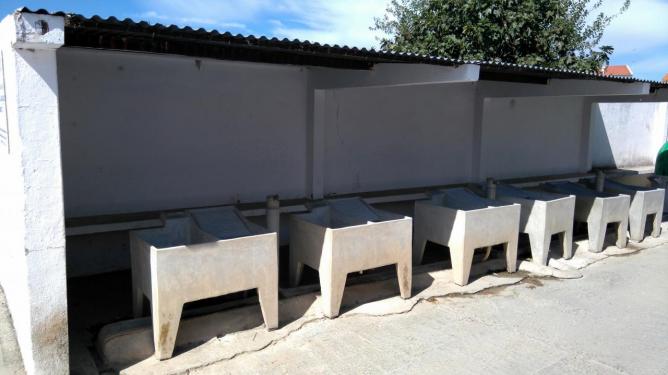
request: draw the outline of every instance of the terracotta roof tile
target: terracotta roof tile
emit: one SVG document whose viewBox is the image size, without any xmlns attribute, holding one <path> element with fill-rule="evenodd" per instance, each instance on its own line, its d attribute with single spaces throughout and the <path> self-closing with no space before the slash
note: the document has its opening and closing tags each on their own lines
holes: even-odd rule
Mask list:
<svg viewBox="0 0 668 375">
<path fill-rule="evenodd" d="M 607 66 L 604 71 L 604 75 L 611 76 L 633 76 L 633 73 L 631 69 L 628 65 L 610 65 L 612 66 Z"/>
</svg>

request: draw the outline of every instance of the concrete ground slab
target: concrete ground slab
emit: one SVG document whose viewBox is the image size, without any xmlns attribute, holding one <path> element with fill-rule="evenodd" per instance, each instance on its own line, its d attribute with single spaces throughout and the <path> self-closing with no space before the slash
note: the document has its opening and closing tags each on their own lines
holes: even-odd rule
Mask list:
<svg viewBox="0 0 668 375">
<path fill-rule="evenodd" d="M 222 359 L 234 358 L 242 353 L 256 351 L 283 339 L 303 326 L 326 319 L 320 308 L 320 294 L 312 293 L 281 300 L 279 306 L 281 325 L 279 329 L 268 332 L 262 329 L 262 319 L 258 306 L 250 306 L 182 320 L 176 346 L 183 350 L 176 350 L 174 358 L 161 362 L 152 357 L 152 339 L 149 320 L 143 319 L 121 322 L 104 327 L 98 338 L 98 349 L 111 368 L 118 370 L 124 369 L 123 373 L 178 373 L 210 362 L 211 358 Z M 396 295 L 397 279 L 350 286 L 345 291 L 342 304 L 342 317 L 359 314 L 382 315 L 409 312 L 418 302 L 441 295 L 475 293 L 487 288 L 519 282 L 523 277 L 502 277 L 491 275 L 484 276 L 462 288 L 451 282 L 451 270 L 442 270 L 416 275 L 413 279 L 413 289 L 416 293 L 412 298 L 405 300 Z M 495 270 L 505 270 L 505 262 L 500 259 L 475 265 L 473 275 L 481 276 Z M 194 349 L 187 349 L 206 341 Z"/>
<path fill-rule="evenodd" d="M 138 321 L 123 322 L 106 327 L 100 334 L 100 349 L 117 370 L 125 374 L 178 374 L 211 368 L 222 373 L 240 371 L 245 373 L 293 371 L 300 372 L 314 371 L 343 372 L 348 365 L 359 364 L 358 372 L 389 372 L 394 364 L 391 359 L 385 359 L 384 349 L 369 344 L 364 337 L 351 340 L 362 340 L 359 349 L 348 348 L 359 358 L 345 358 L 347 353 L 327 353 L 328 341 L 339 340 L 347 327 L 329 324 L 318 308 L 319 293 L 310 294 L 280 300 L 281 326 L 278 330 L 267 332 L 262 329 L 262 319 L 258 306 L 252 306 L 184 320 L 177 344 L 180 348 L 172 359 L 160 362 L 151 357 L 152 349 L 150 323 Z M 573 259 L 550 259 L 549 266 L 538 267 L 530 261 L 521 261 L 520 272 L 514 274 L 502 273 L 488 274 L 463 287 L 458 286 L 451 281 L 451 269 L 418 274 L 413 277 L 414 297 L 403 301 L 396 293 L 396 279 L 348 287 L 344 296 L 341 320 L 347 322 L 357 318 L 365 320 L 365 327 L 385 326 L 387 331 L 401 336 L 403 331 L 415 328 L 412 319 L 409 327 L 386 325 L 384 321 L 387 317 L 410 316 L 409 312 L 418 311 L 444 297 L 483 295 L 496 294 L 499 287 L 516 284 L 529 284 L 533 289 L 544 282 L 544 278 L 557 279 L 581 278 L 572 282 L 584 282 L 589 271 L 583 268 L 610 258 L 634 259 L 628 255 L 668 245 L 668 235 L 652 238 L 624 249 L 614 248 L 614 235 L 610 234 L 607 243 L 612 244 L 601 253 L 589 253 L 587 240 L 575 242 Z M 306 330 L 326 331 L 328 326 L 335 330 L 310 341 L 313 352 L 301 358 L 301 349 L 291 346 L 295 352 L 260 363 L 250 358 L 282 346 L 284 342 Z M 474 274 L 481 275 L 493 270 L 500 271 L 506 267 L 503 259 L 494 259 L 489 262 L 474 264 Z M 549 302 L 549 296 L 544 296 L 544 301 L 520 301 L 499 311 L 518 311 L 512 316 L 524 314 L 527 306 L 540 305 Z M 428 354 L 435 349 L 414 337 L 420 345 L 400 349 L 416 355 Z M 484 350 L 466 354 L 466 345 L 447 349 L 473 358 L 482 354 Z M 437 341 L 444 335 L 427 335 L 428 328 L 420 327 L 422 334 L 429 338 L 428 342 Z M 604 296 L 603 290 L 614 293 L 610 286 L 597 286 L 597 295 Z M 442 327 L 449 322 L 441 322 L 433 327 L 441 332 L 451 332 Z M 528 319 L 546 320 L 539 317 L 537 312 L 529 312 Z M 578 284 L 572 284 L 571 293 L 577 294 Z M 479 336 L 486 334 L 479 326 L 475 330 Z M 401 347 L 401 343 L 385 339 L 393 345 Z M 342 366 L 335 371 L 331 367 L 333 363 Z M 363 334 L 368 328 L 359 328 L 357 333 Z M 556 369 L 570 368 L 570 362 Z M 586 366 L 596 366 L 582 358 Z M 548 364 L 559 364 L 553 357 Z M 377 368 L 377 363 L 369 364 L 375 358 L 381 366 Z M 580 320 L 577 314 L 569 319 Z M 624 273 L 622 261 L 619 273 Z M 466 332 L 456 327 L 455 332 Z M 364 350 L 364 356 L 359 356 L 360 350 Z M 314 369 L 314 363 L 323 368 Z M 611 316 L 608 311 L 600 315 Z M 272 368 L 262 367 L 274 363 Z M 508 341 L 507 346 L 512 347 L 513 343 Z M 488 304 L 483 297 L 481 303 Z"/>
<path fill-rule="evenodd" d="M 668 358 L 665 354 L 665 339 L 668 335 L 668 300 L 663 287 L 668 281 L 668 246 L 664 240 L 662 245 L 638 250 L 630 256 L 609 256 L 583 270 L 584 277 L 575 281 L 527 277 L 520 283 L 471 295 L 430 299 L 415 306 L 410 313 L 382 317 L 357 316 L 310 325 L 259 352 L 245 354 L 193 370 L 190 374 L 271 373 L 310 374 L 314 373 L 463 374 L 668 374 Z"/>
</svg>

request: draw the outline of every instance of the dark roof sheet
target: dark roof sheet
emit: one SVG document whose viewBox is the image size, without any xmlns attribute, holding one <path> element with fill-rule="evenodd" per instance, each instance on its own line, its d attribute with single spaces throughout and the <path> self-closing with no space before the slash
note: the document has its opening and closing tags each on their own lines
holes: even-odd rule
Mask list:
<svg viewBox="0 0 668 375">
<path fill-rule="evenodd" d="M 493 61 L 473 61 L 454 59 L 445 57 L 334 45 L 322 44 L 315 42 L 273 38 L 260 36 L 225 33 L 172 25 L 152 24 L 145 21 L 137 22 L 128 18 L 121 20 L 114 17 L 104 18 L 97 16 L 88 17 L 78 14 L 21 8 L 17 12 L 65 16 L 65 46 L 124 50 L 174 54 L 222 59 L 287 64 L 321 66 L 352 69 L 368 69 L 377 63 L 417 63 L 453 66 L 465 64 L 473 64 L 481 66 L 481 79 L 489 79 L 515 81 L 543 81 L 551 78 L 603 80 L 608 81 L 649 83 L 653 89 L 668 87 L 667 83 L 621 76 L 606 76 L 596 72 L 584 72 L 566 69 L 550 68 Z"/>
</svg>

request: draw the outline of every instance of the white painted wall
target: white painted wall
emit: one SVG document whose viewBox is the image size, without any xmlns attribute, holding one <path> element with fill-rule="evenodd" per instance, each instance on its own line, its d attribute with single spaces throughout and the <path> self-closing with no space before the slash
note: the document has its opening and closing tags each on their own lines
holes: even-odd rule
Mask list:
<svg viewBox="0 0 668 375">
<path fill-rule="evenodd" d="M 475 83 L 452 83 L 383 88 L 340 89 L 327 91 L 324 109 L 324 193 L 328 195 L 460 183 L 470 181 L 472 165 L 471 149 L 473 140 L 473 107 L 475 92 Z"/>
<path fill-rule="evenodd" d="M 284 199 L 303 197 L 305 188 L 307 99 L 305 69 L 301 67 L 230 62 L 173 56 L 62 48 L 58 53 L 60 87 L 62 150 L 66 216 L 70 217 L 179 208 L 265 200 L 267 194 L 279 194 Z"/>
<path fill-rule="evenodd" d="M 577 96 L 558 97 L 490 98 L 484 100 L 484 107 L 481 137 L 481 162 L 480 175 L 481 179 L 488 177 L 499 179 L 538 176 L 581 172 L 585 172 L 590 168 L 586 163 L 586 154 L 582 151 L 583 133 L 584 105 L 582 98 Z"/>
<path fill-rule="evenodd" d="M 7 141 L 0 151 L 0 282 L 5 292 L 26 371 L 30 374 L 69 374 L 68 357 L 68 327 L 65 258 L 65 239 L 60 156 L 58 90 L 55 49 L 62 45 L 64 25 L 62 17 L 16 13 L 5 18 L 0 25 L 0 50 L 3 62 L 4 92 L 6 99 L 6 112 L 0 113 L 7 121 Z M 38 33 L 46 28 L 47 34 Z"/>
<path fill-rule="evenodd" d="M 488 176 L 506 178 L 588 171 L 588 132 L 582 127 L 585 122 L 583 98 L 575 95 L 633 94 L 646 92 L 645 85 L 569 80 L 550 80 L 547 85 L 500 82 L 461 82 L 475 79 L 478 66 L 445 67 L 399 64 L 380 64 L 370 71 L 361 71 L 234 62 L 162 55 L 66 48 L 58 51 L 63 171 L 66 216 L 72 217 L 182 208 L 200 206 L 263 201 L 268 194 L 278 194 L 285 199 L 480 181 Z M 72 276 L 126 267 L 125 258 L 108 260 L 109 248 L 96 238 L 92 242 L 76 241 L 68 247 L 68 270 Z M 92 268 L 91 260 L 105 264 Z"/>
<path fill-rule="evenodd" d="M 623 167 L 646 166 L 654 165 L 657 153 L 666 140 L 668 128 L 668 103 L 664 102 L 646 103 L 637 103 L 626 102 L 622 103 L 593 103 L 591 111 L 592 130 L 590 147 L 592 154 L 592 162 L 594 167 Z"/>
<path fill-rule="evenodd" d="M 434 83 L 448 81 L 472 80 L 478 72 L 478 66 L 447 67 L 403 64 L 380 64 L 369 72 L 223 61 L 173 56 L 65 48 L 58 50 L 63 170 L 66 217 L 71 217 L 158 210 L 265 200 L 267 194 L 279 194 L 283 199 L 307 197 L 315 193 L 336 194 L 463 182 L 498 169 L 498 176 L 542 174 L 572 170 L 580 156 L 570 152 L 552 167 L 542 159 L 527 158 L 544 134 L 527 135 L 543 127 L 565 131 L 566 120 L 581 113 L 580 101 L 551 95 L 618 93 L 641 93 L 646 86 L 609 82 L 552 80 L 546 85 L 488 82 Z M 482 110 L 481 97 L 518 96 L 539 95 L 544 99 L 516 99 L 522 109 L 504 110 L 506 99 L 490 100 L 492 109 L 485 108 L 485 134 L 474 112 Z M 314 139 L 313 90 L 324 88 L 327 94 L 322 139 Z M 518 138 L 528 145 L 506 156 L 512 167 L 492 155 L 499 151 L 498 128 L 500 139 Z M 319 191 L 311 191 L 315 180 L 325 180 Z M 377 167 L 390 159 L 394 169 Z M 564 141 L 578 142 L 579 133 Z M 320 149 L 312 147 L 312 142 L 324 142 Z M 521 123 L 526 114 L 531 124 Z M 552 149 L 542 154 L 556 154 Z"/>
</svg>

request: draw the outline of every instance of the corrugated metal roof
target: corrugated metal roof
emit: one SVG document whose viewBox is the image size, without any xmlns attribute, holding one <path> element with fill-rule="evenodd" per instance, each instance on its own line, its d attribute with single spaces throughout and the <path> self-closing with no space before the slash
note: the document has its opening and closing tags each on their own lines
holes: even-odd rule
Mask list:
<svg viewBox="0 0 668 375">
<path fill-rule="evenodd" d="M 551 78 L 570 79 L 580 79 L 650 83 L 652 88 L 661 88 L 668 87 L 666 83 L 629 77 L 604 75 L 597 72 L 584 72 L 572 70 L 490 61 L 473 61 L 453 59 L 447 57 L 361 48 L 317 43 L 308 41 L 271 38 L 260 36 L 225 33 L 172 25 L 152 24 L 145 21 L 137 22 L 128 18 L 121 20 L 114 17 L 104 18 L 98 16 L 86 17 L 82 15 L 62 12 L 50 12 L 44 9 L 34 10 L 23 8 L 17 12 L 56 15 L 65 17 L 65 46 L 71 46 L 174 54 L 231 60 L 331 67 L 353 69 L 370 69 L 375 63 L 417 63 L 452 66 L 467 64 L 475 64 L 481 66 L 481 79 L 519 81 L 546 80 Z"/>
</svg>

